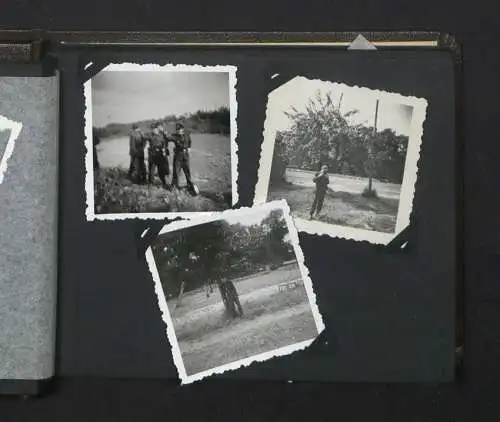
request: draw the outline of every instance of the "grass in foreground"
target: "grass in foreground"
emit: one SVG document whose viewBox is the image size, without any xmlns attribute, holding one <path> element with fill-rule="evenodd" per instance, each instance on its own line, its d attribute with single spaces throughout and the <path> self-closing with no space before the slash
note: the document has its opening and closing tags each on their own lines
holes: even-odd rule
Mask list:
<svg viewBox="0 0 500 422">
<path fill-rule="evenodd" d="M 237 325 L 232 325 L 219 334 L 198 342 L 180 342 L 180 347 L 186 372 L 191 375 L 196 373 L 263 353 L 268 352 L 307 340 L 311 340 L 317 336 L 317 332 L 313 316 L 307 305 L 298 305 L 300 306 L 285 309 L 268 317 L 263 316 L 250 323 L 242 321 Z"/>
<path fill-rule="evenodd" d="M 279 293 L 276 285 L 276 290 L 272 292 L 267 291 L 259 297 L 246 300 L 240 293 L 240 299 L 244 314 L 242 317 L 230 318 L 225 314 L 223 305 L 221 300 L 216 306 L 207 307 L 206 312 L 200 312 L 195 318 L 177 319 L 174 324 L 178 341 L 198 340 L 208 333 L 211 336 L 215 335 L 220 330 L 225 330 L 229 326 L 237 325 L 244 321 L 249 321 L 254 320 L 263 315 L 267 314 L 271 314 L 280 310 L 292 307 L 308 301 L 306 292 L 304 286 L 300 286 L 296 289 Z M 220 292 L 213 292 L 220 297 Z"/>
<path fill-rule="evenodd" d="M 300 284 L 296 289 L 279 292 L 278 286 L 280 282 L 294 280 L 301 275 L 297 265 L 288 265 L 271 272 L 258 273 L 253 277 L 235 282 L 244 312 L 243 317 L 233 318 L 226 318 L 218 289 L 208 299 L 202 288 L 189 293 L 189 297 L 179 311 L 174 313 L 173 321 L 176 335 L 187 373 L 192 374 L 261 353 L 313 338 L 317 335 L 315 323 L 304 286 Z M 169 306 L 175 302 L 171 301 Z"/>
<path fill-rule="evenodd" d="M 95 195 L 95 210 L 96 214 L 111 213 L 145 213 L 168 212 L 189 212 L 220 211 L 231 208 L 231 192 L 212 192 L 201 189 L 199 195 L 194 197 L 183 189 L 170 191 L 163 188 L 158 180 L 150 186 L 133 184 L 127 177 L 127 172 L 119 167 L 109 169 L 102 169 L 95 173 L 94 189 Z"/>
<path fill-rule="evenodd" d="M 315 219 L 327 223 L 380 232 L 391 233 L 395 231 L 399 201 L 394 199 L 371 197 L 364 197 L 360 194 L 354 194 L 329 190 L 326 194 L 322 211 Z M 309 219 L 309 213 L 314 197 L 314 188 L 284 184 L 279 186 L 274 186 L 269 193 L 268 200 L 279 199 L 286 199 L 289 203 L 292 214 L 295 218 Z"/>
</svg>

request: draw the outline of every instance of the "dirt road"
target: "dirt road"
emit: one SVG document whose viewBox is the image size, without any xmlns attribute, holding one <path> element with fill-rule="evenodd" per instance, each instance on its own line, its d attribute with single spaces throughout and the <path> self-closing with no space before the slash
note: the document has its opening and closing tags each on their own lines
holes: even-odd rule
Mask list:
<svg viewBox="0 0 500 422">
<path fill-rule="evenodd" d="M 334 191 L 360 194 L 368 184 L 368 178 L 359 178 L 333 174 L 329 174 L 330 183 L 329 188 Z M 314 171 L 301 170 L 297 169 L 286 169 L 286 175 L 287 181 L 295 185 L 300 186 L 313 187 L 315 186 L 312 180 L 315 173 Z M 397 184 L 386 183 L 373 179 L 373 187 L 377 190 L 378 196 L 391 199 L 399 199 L 401 186 Z"/>
</svg>

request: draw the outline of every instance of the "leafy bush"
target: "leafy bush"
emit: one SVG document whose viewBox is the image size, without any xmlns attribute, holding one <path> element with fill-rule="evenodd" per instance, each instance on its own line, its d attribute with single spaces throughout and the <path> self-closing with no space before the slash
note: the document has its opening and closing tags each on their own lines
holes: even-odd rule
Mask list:
<svg viewBox="0 0 500 422">
<path fill-rule="evenodd" d="M 217 220 L 213 222 L 201 224 L 178 231 L 162 234 L 152 246 L 152 248 L 164 288 L 170 293 L 177 295 L 183 280 L 186 284 L 185 291 L 196 289 L 207 283 L 217 284 L 221 280 L 227 278 L 232 279 L 245 276 L 257 272 L 259 267 L 268 265 L 274 268 L 279 266 L 284 262 L 295 258 L 292 245 L 285 240 L 288 229 L 281 210 L 273 210 L 261 223 L 247 226 L 239 223 L 230 224 L 224 220 Z"/>
<path fill-rule="evenodd" d="M 364 177 L 369 175 L 366 168 L 370 147 L 374 161 L 373 177 L 395 183 L 402 183 L 406 153 L 409 137 L 402 135 L 398 135 L 391 129 L 385 129 L 376 133 L 373 128 L 359 124 L 353 124 L 349 122 L 349 116 L 355 115 L 358 111 L 352 110 L 346 113 L 341 113 L 329 94 L 323 95 L 318 91 L 314 97 L 310 99 L 304 112 L 300 112 L 293 107 L 286 113 L 292 123 L 290 130 L 280 131 L 276 134 L 275 155 L 272 160 L 275 171 L 271 174 L 278 180 L 283 166 L 292 166 L 308 170 L 318 170 L 319 165 L 328 164 L 330 172 L 334 173 Z"/>
</svg>

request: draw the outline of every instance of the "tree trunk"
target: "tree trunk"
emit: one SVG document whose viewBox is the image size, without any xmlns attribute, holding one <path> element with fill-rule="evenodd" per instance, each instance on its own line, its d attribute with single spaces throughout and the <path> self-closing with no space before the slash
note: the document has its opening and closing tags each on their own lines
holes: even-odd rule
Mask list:
<svg viewBox="0 0 500 422">
<path fill-rule="evenodd" d="M 279 260 L 277 256 L 275 248 L 276 246 L 273 242 L 268 240 L 267 242 L 266 240 L 266 253 L 267 257 L 269 260 L 267 266 L 268 264 L 268 271 L 272 271 L 279 267 Z"/>
<path fill-rule="evenodd" d="M 229 281 L 221 281 L 218 285 L 220 294 L 226 310 L 229 315 L 233 318 L 243 315 L 243 311 L 240 303 L 238 294 L 234 285 L 232 281 L 228 280 Z"/>
<path fill-rule="evenodd" d="M 374 166 L 375 166 L 373 154 L 373 145 L 374 139 L 373 139 L 368 142 L 370 142 L 368 150 L 369 170 L 369 179 L 368 192 L 372 193 L 373 189 L 373 181 L 372 181 L 374 173 Z M 377 132 L 378 108 L 379 110 L 379 99 L 376 100 L 375 113 L 373 133 L 374 137 L 376 136 Z"/>
<path fill-rule="evenodd" d="M 174 311 L 178 308 L 181 302 L 184 291 L 185 286 L 185 282 L 184 280 L 181 284 L 180 292 L 178 298 L 178 299 L 175 306 Z"/>
<path fill-rule="evenodd" d="M 229 283 L 230 298 L 231 297 L 233 302 L 234 308 L 238 316 L 242 316 L 243 315 L 243 311 L 239 298 L 239 296 L 233 282 L 231 280 Z"/>
</svg>

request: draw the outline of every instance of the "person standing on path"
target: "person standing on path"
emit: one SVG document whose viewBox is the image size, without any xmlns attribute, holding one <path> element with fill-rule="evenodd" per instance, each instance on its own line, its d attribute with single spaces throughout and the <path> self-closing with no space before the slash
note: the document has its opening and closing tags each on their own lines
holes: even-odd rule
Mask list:
<svg viewBox="0 0 500 422">
<path fill-rule="evenodd" d="M 325 196 L 329 182 L 328 169 L 328 165 L 322 165 L 321 170 L 314 175 L 313 182 L 316 184 L 315 195 L 310 213 L 310 219 L 312 219 L 314 215 L 318 215 L 322 208 Z"/>
</svg>

